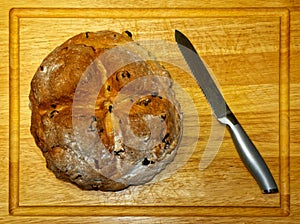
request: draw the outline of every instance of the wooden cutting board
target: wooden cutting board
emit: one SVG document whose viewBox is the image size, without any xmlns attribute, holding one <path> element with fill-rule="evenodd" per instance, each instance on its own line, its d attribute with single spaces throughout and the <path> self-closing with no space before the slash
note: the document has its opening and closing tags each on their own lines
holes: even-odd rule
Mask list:
<svg viewBox="0 0 300 224">
<path fill-rule="evenodd" d="M 291 186 L 296 189 L 294 177 L 299 177 L 299 167 L 291 169 L 290 162 L 299 157 L 299 153 L 290 150 L 290 139 L 294 147 L 300 144 L 290 134 L 290 128 L 299 122 L 299 94 L 295 90 L 300 84 L 299 78 L 291 72 L 299 70 L 299 66 L 289 59 L 299 55 L 296 42 L 300 35 L 290 36 L 291 24 L 299 24 L 299 20 L 290 20 L 299 12 L 282 8 L 257 8 L 227 9 L 192 7 L 188 9 L 167 7 L 143 8 L 117 7 L 117 2 L 109 6 L 68 8 L 66 3 L 65 7 L 47 8 L 31 4 L 24 8 L 17 4 L 12 3 L 2 8 L 5 29 L 0 32 L 7 37 L 2 43 L 6 60 L 1 60 L 1 100 L 4 106 L 1 110 L 6 116 L 1 118 L 1 159 L 6 162 L 0 165 L 2 179 L 0 197 L 0 222 L 21 222 L 55 220 L 70 222 L 117 221 L 138 223 L 152 220 L 166 222 L 193 222 L 198 219 L 223 216 L 228 222 L 240 217 L 255 217 L 256 220 L 280 218 L 279 220 L 295 220 L 299 218 L 299 212 L 292 213 L 294 217 L 287 217 L 293 209 L 299 208 L 299 197 L 290 198 L 290 191 L 299 193 L 300 189 L 292 191 Z M 31 114 L 28 97 L 31 79 L 43 59 L 56 47 L 69 38 L 81 32 L 103 30 L 108 29 L 120 32 L 128 30 L 133 34 L 133 38 L 152 51 L 157 58 L 170 72 L 175 84 L 175 90 L 184 115 L 184 134 L 177 158 L 157 180 L 142 186 L 133 186 L 119 192 L 82 191 L 73 185 L 59 180 L 46 168 L 45 161 L 29 131 Z M 261 193 L 259 188 L 240 160 L 228 132 L 224 130 L 216 156 L 206 169 L 199 169 L 201 157 L 211 141 L 213 120 L 210 109 L 203 95 L 175 49 L 174 34 L 175 29 L 182 31 L 189 37 L 214 74 L 225 98 L 268 164 L 280 189 L 280 194 L 265 195 Z M 132 217 L 126 219 L 122 216 Z"/>
</svg>

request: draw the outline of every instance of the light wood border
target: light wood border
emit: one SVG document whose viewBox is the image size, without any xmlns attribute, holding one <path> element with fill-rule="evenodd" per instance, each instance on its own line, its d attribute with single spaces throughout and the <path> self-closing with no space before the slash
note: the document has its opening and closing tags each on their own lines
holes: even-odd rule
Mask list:
<svg viewBox="0 0 300 224">
<path fill-rule="evenodd" d="M 81 216 L 285 216 L 289 215 L 290 204 L 289 167 L 289 10 L 282 8 L 268 8 L 264 9 L 260 8 L 240 9 L 107 9 L 88 9 L 32 8 L 15 8 L 10 11 L 9 22 L 10 35 L 9 38 L 9 61 L 10 65 L 9 69 L 10 75 L 9 81 L 10 95 L 10 103 L 9 132 L 10 136 L 9 143 L 9 211 L 11 215 L 30 216 L 58 216 L 62 215 Z M 280 22 L 280 100 L 279 104 L 280 140 L 280 181 L 279 185 L 280 191 L 280 204 L 276 207 L 251 207 L 217 206 L 208 207 L 202 206 L 96 206 L 19 206 L 19 157 L 20 141 L 19 137 L 20 121 L 19 62 L 19 18 L 110 18 L 112 17 L 117 18 L 173 18 L 216 17 L 220 18 L 229 17 L 278 17 Z"/>
</svg>

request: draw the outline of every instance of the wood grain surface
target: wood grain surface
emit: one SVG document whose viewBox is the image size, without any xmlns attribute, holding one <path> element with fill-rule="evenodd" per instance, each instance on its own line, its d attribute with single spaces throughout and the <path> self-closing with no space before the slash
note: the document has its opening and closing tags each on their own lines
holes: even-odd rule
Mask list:
<svg viewBox="0 0 300 224">
<path fill-rule="evenodd" d="M 300 219 L 300 177 L 299 154 L 300 92 L 299 60 L 300 52 L 300 7 L 300 2 L 280 1 L 201 1 L 177 1 L 173 4 L 169 1 L 144 1 L 142 6 L 130 1 L 79 1 L 75 3 L 52 0 L 42 4 L 38 1 L 23 1 L 1 2 L 0 33 L 1 44 L 0 81 L 1 110 L 0 161 L 0 223 L 92 223 L 96 222 L 119 223 L 193 223 L 206 222 L 219 223 L 224 222 L 263 223 L 298 223 Z M 132 32 L 133 38 L 152 51 L 159 61 L 170 71 L 175 84 L 175 90 L 185 116 L 183 141 L 176 160 L 170 166 L 157 180 L 142 186 L 135 186 L 119 192 L 82 191 L 73 185 L 59 180 L 46 168 L 45 161 L 39 149 L 35 144 L 29 130 L 31 114 L 28 97 L 31 79 L 43 59 L 57 46 L 69 38 L 81 32 L 102 30 L 108 29 L 120 32 L 127 30 Z M 203 58 L 213 72 L 228 103 L 267 162 L 280 188 L 280 194 L 262 195 L 256 183 L 241 162 L 228 132 L 221 136 L 221 145 L 212 163 L 204 170 L 199 170 L 199 163 L 211 135 L 213 120 L 210 109 L 203 95 L 183 63 L 174 41 L 174 29 L 178 29 L 188 35 Z"/>
</svg>

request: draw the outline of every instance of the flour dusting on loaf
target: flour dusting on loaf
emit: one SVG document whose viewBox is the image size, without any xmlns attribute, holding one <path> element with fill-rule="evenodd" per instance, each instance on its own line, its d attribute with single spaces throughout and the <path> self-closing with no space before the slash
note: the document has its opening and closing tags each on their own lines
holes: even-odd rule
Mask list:
<svg viewBox="0 0 300 224">
<path fill-rule="evenodd" d="M 31 132 L 37 145 L 41 150 L 47 162 L 47 166 L 58 178 L 72 183 L 85 190 L 115 191 L 124 189 L 131 185 L 140 185 L 149 182 L 169 164 L 173 161 L 180 142 L 182 131 L 182 117 L 179 104 L 172 89 L 172 80 L 168 71 L 154 59 L 151 53 L 132 40 L 132 34 L 127 31 L 121 34 L 113 31 L 98 31 L 81 33 L 69 39 L 50 53 L 43 61 L 36 72 L 31 83 L 30 100 L 32 113 L 31 122 Z"/>
</svg>

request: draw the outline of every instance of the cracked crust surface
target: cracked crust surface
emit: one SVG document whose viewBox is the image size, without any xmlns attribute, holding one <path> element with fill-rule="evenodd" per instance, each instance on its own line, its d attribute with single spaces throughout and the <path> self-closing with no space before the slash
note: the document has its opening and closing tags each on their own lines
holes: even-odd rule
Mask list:
<svg viewBox="0 0 300 224">
<path fill-rule="evenodd" d="M 31 84 L 30 98 L 32 114 L 31 121 L 31 132 L 38 146 L 42 151 L 47 163 L 47 167 L 60 179 L 73 183 L 85 190 L 91 190 L 114 191 L 123 189 L 131 185 L 139 185 L 149 182 L 153 177 L 164 169 L 166 165 L 173 160 L 180 140 L 182 129 L 180 108 L 172 89 L 172 80 L 168 71 L 156 61 L 149 57 L 150 53 L 133 41 L 129 32 L 119 33 L 107 31 L 81 33 L 71 38 L 51 52 L 44 60 L 33 77 Z"/>
</svg>

